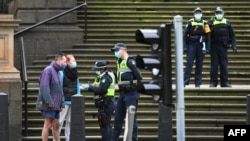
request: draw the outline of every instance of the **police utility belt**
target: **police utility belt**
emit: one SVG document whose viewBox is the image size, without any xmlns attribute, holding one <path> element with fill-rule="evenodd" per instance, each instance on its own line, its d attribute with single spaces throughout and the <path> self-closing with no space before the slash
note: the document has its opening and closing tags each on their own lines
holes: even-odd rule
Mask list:
<svg viewBox="0 0 250 141">
<path fill-rule="evenodd" d="M 114 98 L 113 96 L 105 96 L 97 98 L 93 99 L 95 100 L 95 107 L 98 107 L 96 108 L 101 107 L 107 107 L 111 102 Z"/>
<path fill-rule="evenodd" d="M 119 91 L 123 91 L 128 92 L 137 90 L 137 84 L 133 82 L 128 81 L 124 82 L 126 81 L 123 81 L 118 83 Z"/>
<path fill-rule="evenodd" d="M 205 37 L 206 36 L 198 35 L 191 35 L 193 36 L 189 36 L 189 41 L 191 41 L 195 42 L 199 41 L 200 43 L 204 41 Z"/>
</svg>

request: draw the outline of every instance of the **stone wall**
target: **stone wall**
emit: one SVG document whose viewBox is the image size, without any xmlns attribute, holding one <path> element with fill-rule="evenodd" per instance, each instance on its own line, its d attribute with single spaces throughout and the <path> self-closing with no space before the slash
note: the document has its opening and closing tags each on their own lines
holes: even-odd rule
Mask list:
<svg viewBox="0 0 250 141">
<path fill-rule="evenodd" d="M 53 54 L 58 53 L 61 49 L 72 48 L 72 45 L 78 43 L 83 43 L 83 30 L 79 28 L 76 24 L 77 21 L 76 16 L 76 10 L 55 20 L 51 21 L 46 24 L 33 29 L 19 36 L 15 36 L 15 64 L 16 68 L 20 68 L 20 37 L 22 36 L 24 40 L 24 43 L 26 54 L 27 65 L 32 65 L 34 60 L 39 60 L 46 59 L 47 54 Z M 22 30 L 30 26 L 52 17 L 73 7 L 77 6 L 77 0 L 41 0 L 37 1 L 31 0 L 19 0 L 15 2 L 17 6 L 15 14 L 15 18 L 21 19 L 21 21 L 18 31 Z"/>
</svg>

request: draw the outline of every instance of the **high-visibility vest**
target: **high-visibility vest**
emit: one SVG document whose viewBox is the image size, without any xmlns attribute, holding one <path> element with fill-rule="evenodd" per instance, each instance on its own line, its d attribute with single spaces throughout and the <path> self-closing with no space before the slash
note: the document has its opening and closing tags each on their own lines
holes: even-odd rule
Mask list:
<svg viewBox="0 0 250 141">
<path fill-rule="evenodd" d="M 215 36 L 224 36 L 228 37 L 229 35 L 228 27 L 227 25 L 227 21 L 224 17 L 222 20 L 218 20 L 214 19 L 213 22 L 212 35 Z"/>
<path fill-rule="evenodd" d="M 131 75 L 132 79 L 134 79 L 133 76 L 132 72 L 127 65 L 127 62 L 129 58 L 128 59 L 122 60 L 120 63 L 120 65 L 118 61 L 117 62 L 117 76 L 118 84 L 129 84 L 132 82 L 130 81 L 122 81 L 121 79 L 121 75 L 122 77 L 123 73 L 131 72 Z M 134 80 L 133 81 L 133 83 L 135 83 L 138 81 Z"/>
<path fill-rule="evenodd" d="M 114 96 L 115 94 L 115 77 L 113 73 L 111 72 L 103 72 L 103 73 L 96 77 L 94 82 L 92 84 L 93 86 L 97 86 L 97 88 L 100 84 L 100 81 L 103 76 L 105 75 L 109 75 L 112 79 L 112 81 L 107 91 L 106 97 L 107 96 Z"/>
<path fill-rule="evenodd" d="M 206 21 L 204 20 L 201 21 L 203 22 L 199 22 L 195 21 L 193 18 L 191 19 L 190 20 L 192 28 L 190 32 L 191 32 L 190 35 L 204 35 L 202 34 L 207 33 L 211 32 L 211 31 Z"/>
</svg>

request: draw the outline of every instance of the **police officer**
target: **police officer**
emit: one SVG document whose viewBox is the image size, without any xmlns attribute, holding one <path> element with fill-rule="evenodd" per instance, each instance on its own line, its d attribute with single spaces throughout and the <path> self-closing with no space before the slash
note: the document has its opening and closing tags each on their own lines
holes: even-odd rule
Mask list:
<svg viewBox="0 0 250 141">
<path fill-rule="evenodd" d="M 126 111 L 131 107 L 137 107 L 138 102 L 139 98 L 139 93 L 137 93 L 136 85 L 138 80 L 139 81 L 143 79 L 143 78 L 140 72 L 136 66 L 135 60 L 134 58 L 129 56 L 127 52 L 127 48 L 125 44 L 123 43 L 116 43 L 112 49 L 110 50 L 114 52 L 115 57 L 118 59 L 116 63 L 117 65 L 117 79 L 120 93 L 119 98 L 118 98 L 115 112 L 114 131 L 115 141 L 117 141 L 119 138 L 122 127 L 123 122 L 126 115 Z M 136 113 L 134 117 L 133 124 L 132 141 L 138 141 L 137 134 L 137 120 Z"/>
<path fill-rule="evenodd" d="M 193 12 L 194 14 L 194 18 L 193 18 L 188 21 L 184 30 L 184 51 L 187 52 L 186 63 L 186 65 L 184 75 L 184 86 L 189 85 L 190 78 L 192 67 L 195 59 L 195 87 L 200 87 L 200 86 L 202 82 L 202 69 L 204 57 L 206 52 L 209 52 L 210 48 L 210 29 L 206 21 L 202 19 L 202 9 L 198 7 L 196 8 L 195 8 Z"/>
<path fill-rule="evenodd" d="M 114 136 L 113 132 L 112 127 L 110 124 L 112 115 L 114 113 L 115 105 L 114 97 L 115 93 L 115 77 L 113 73 L 113 72 L 107 70 L 107 66 L 108 62 L 103 60 L 98 60 L 92 68 L 92 70 L 96 72 L 97 76 L 95 80 L 92 85 L 86 84 L 82 87 L 86 90 L 94 92 L 95 96 L 94 98 L 95 102 L 95 106 L 98 108 L 98 112 L 97 117 L 98 115 L 98 120 L 102 136 L 102 141 L 114 141 Z"/>
<path fill-rule="evenodd" d="M 233 29 L 229 20 L 225 18 L 224 17 L 224 11 L 221 7 L 217 7 L 215 10 L 215 16 L 209 21 L 209 25 L 211 29 L 211 51 L 210 53 L 211 57 L 211 61 L 210 82 L 210 87 L 217 87 L 218 81 L 218 66 L 220 66 L 220 86 L 223 87 L 230 87 L 232 86 L 228 84 L 228 47 L 230 43 L 233 50 L 233 52 L 237 52 L 235 35 Z"/>
</svg>

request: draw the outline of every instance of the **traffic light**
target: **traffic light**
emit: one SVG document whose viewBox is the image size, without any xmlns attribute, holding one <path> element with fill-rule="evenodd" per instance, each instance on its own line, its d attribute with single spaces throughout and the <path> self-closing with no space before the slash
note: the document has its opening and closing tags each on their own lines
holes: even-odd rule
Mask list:
<svg viewBox="0 0 250 141">
<path fill-rule="evenodd" d="M 138 89 L 137 87 L 138 92 L 144 94 L 148 95 L 152 95 L 154 100 L 158 101 L 162 100 L 165 105 L 172 105 L 172 96 L 171 69 L 171 32 L 170 34 L 172 24 L 163 24 L 157 29 L 140 29 L 136 30 L 135 37 L 137 42 L 151 45 L 151 56 L 142 56 L 138 55 L 136 58 L 136 63 L 138 68 L 140 69 L 144 69 L 152 72 L 152 79 L 148 81 L 143 81 L 138 84 Z"/>
</svg>

